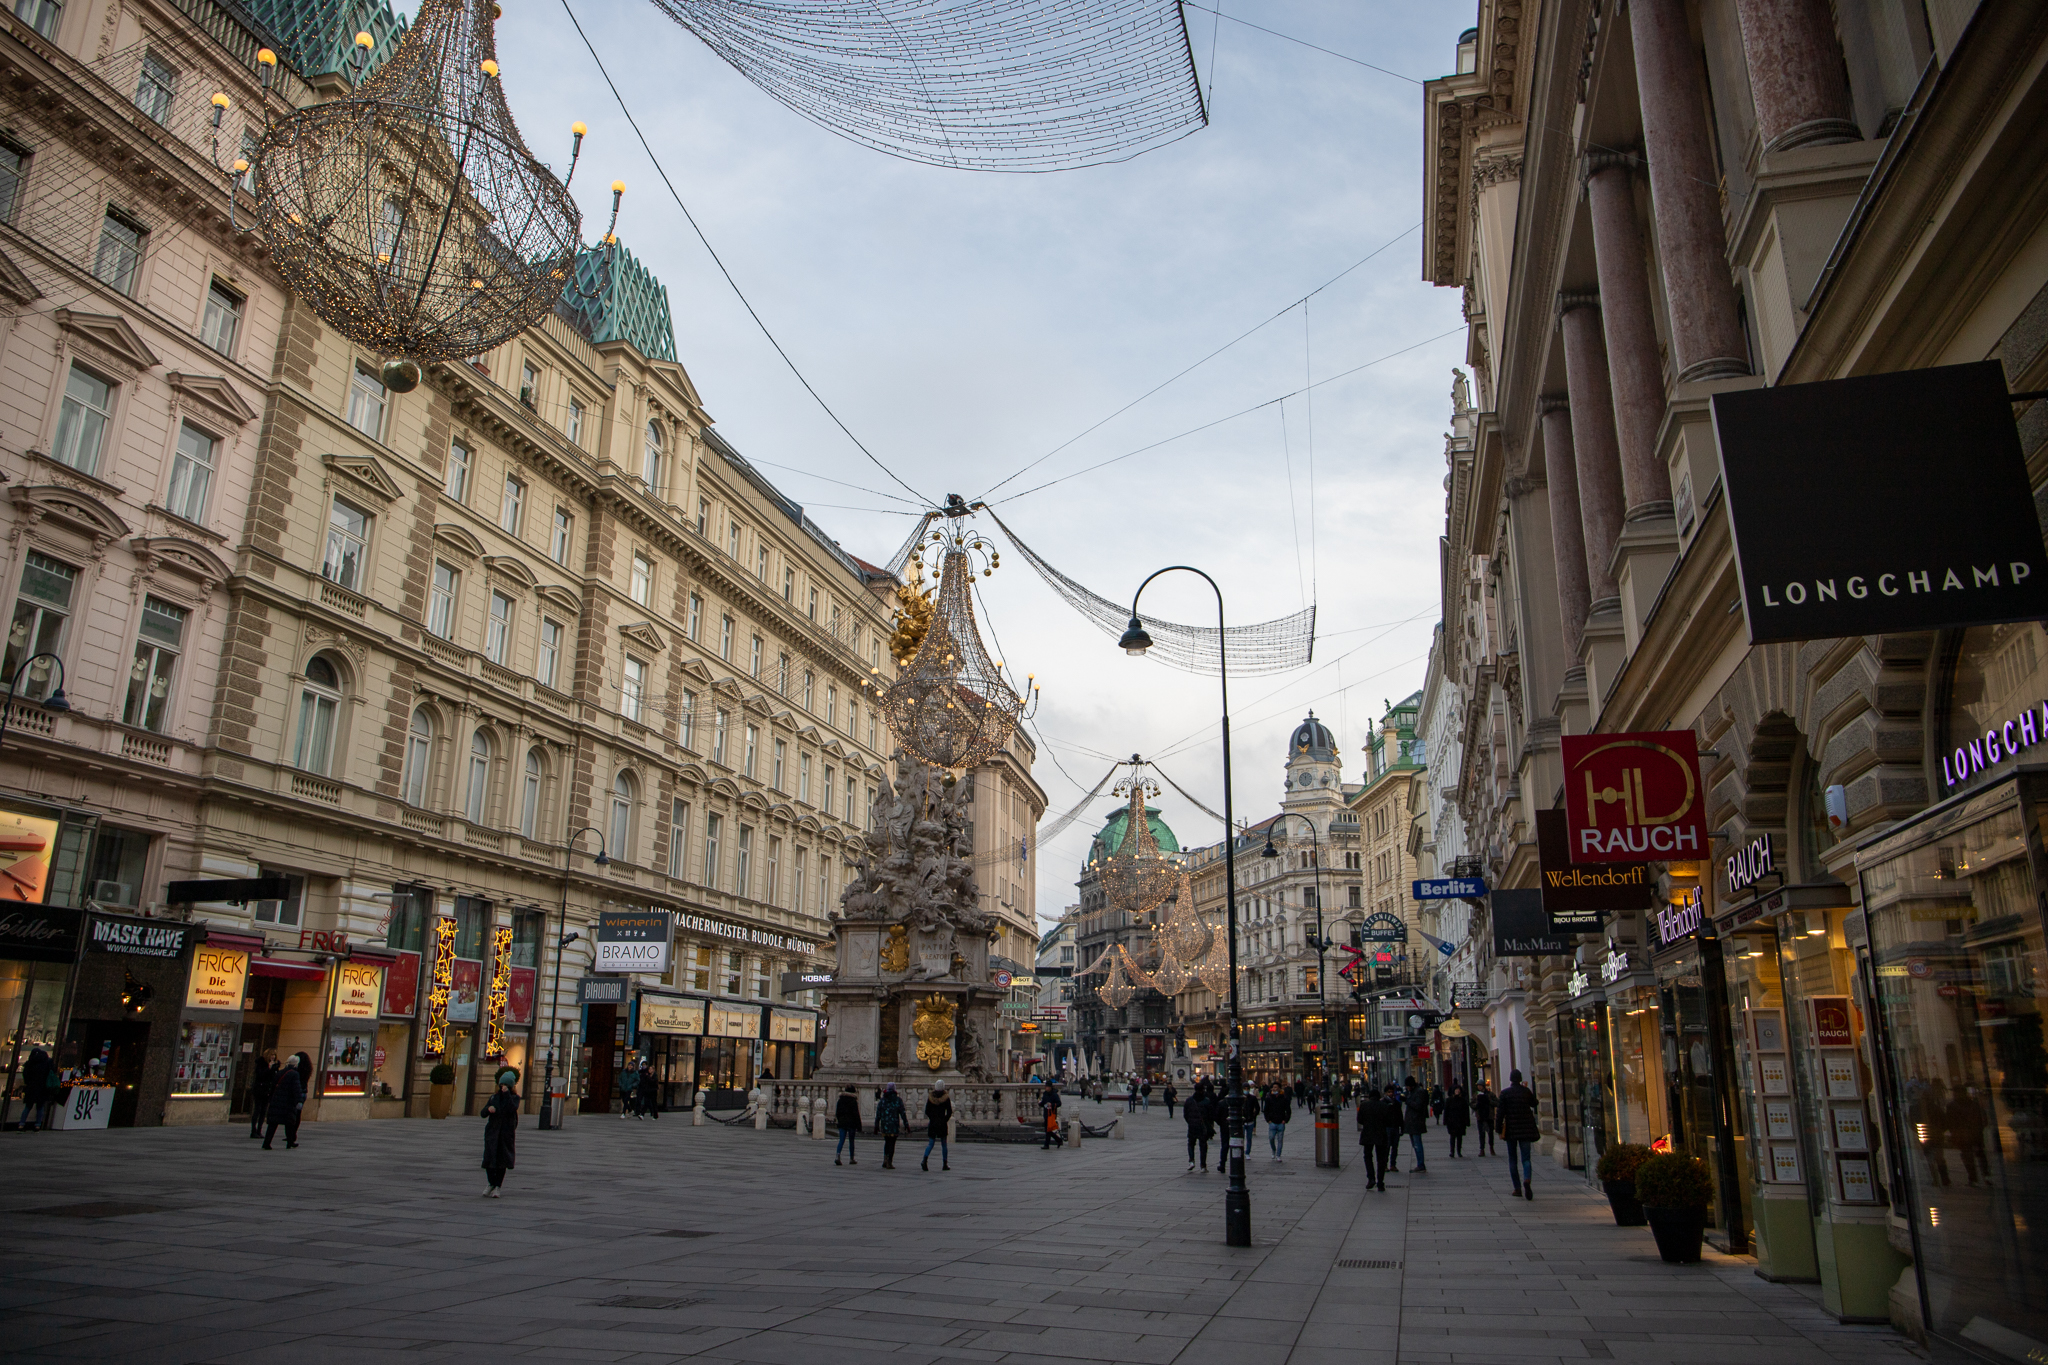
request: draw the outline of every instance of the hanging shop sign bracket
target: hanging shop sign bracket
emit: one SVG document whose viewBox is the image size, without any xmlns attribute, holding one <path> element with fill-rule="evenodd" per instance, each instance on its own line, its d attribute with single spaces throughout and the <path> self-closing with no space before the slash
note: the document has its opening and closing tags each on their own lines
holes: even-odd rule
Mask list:
<svg viewBox="0 0 2048 1365">
<path fill-rule="evenodd" d="M 292 894 L 289 880 L 284 878 L 257 878 L 179 881 L 168 883 L 165 900 L 169 904 L 227 903 L 240 905 L 254 901 L 287 900 Z"/>
</svg>

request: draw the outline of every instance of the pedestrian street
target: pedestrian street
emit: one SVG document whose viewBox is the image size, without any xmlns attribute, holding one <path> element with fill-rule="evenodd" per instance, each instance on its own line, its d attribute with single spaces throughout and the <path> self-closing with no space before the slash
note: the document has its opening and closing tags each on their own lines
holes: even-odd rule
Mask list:
<svg viewBox="0 0 2048 1365">
<path fill-rule="evenodd" d="M 950 1173 L 919 1168 L 923 1142 L 907 1138 L 887 1171 L 878 1138 L 862 1137 L 857 1166 L 833 1166 L 833 1143 L 782 1130 L 589 1116 L 551 1134 L 523 1125 L 503 1199 L 483 1199 L 481 1121 L 307 1124 L 299 1149 L 266 1151 L 231 1127 L 8 1135 L 0 1215 L 0 1351 L 7 1359 L 182 1362 L 518 1360 L 862 1365 L 994 1362 L 998 1365 L 1390 1365 L 1395 1362 L 1603 1360 L 1791 1365 L 1927 1360 L 1888 1327 L 1840 1327 L 1820 1308 L 1817 1288 L 1764 1283 L 1747 1260 L 1712 1253 L 1697 1267 L 1662 1264 L 1647 1229 L 1621 1229 L 1575 1174 L 1538 1169 L 1535 1202 L 1510 1201 L 1500 1158 L 1446 1159 L 1441 1129 L 1429 1132 L 1430 1171 L 1389 1176 L 1387 1193 L 1368 1192 L 1348 1118 L 1339 1171 L 1314 1166 L 1311 1123 L 1291 1124 L 1284 1163 L 1271 1160 L 1262 1126 L 1248 1162 L 1256 1245 L 1240 1251 L 1223 1246 L 1223 1176 L 1185 1171 L 1183 1124 L 1156 1103 L 1147 1114 L 1070 1099 L 1068 1111 L 1098 1126 L 1117 1116 L 1127 1137 L 1045 1152 L 1035 1145 L 957 1143 Z"/>
</svg>

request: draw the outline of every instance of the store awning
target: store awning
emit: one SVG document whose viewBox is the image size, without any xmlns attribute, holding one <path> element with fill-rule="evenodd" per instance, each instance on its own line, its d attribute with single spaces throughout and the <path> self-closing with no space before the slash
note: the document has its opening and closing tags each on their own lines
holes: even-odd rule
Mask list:
<svg viewBox="0 0 2048 1365">
<path fill-rule="evenodd" d="M 327 974 L 325 967 L 313 964 L 259 958 L 251 960 L 251 975 L 262 977 L 272 977 L 296 980 L 317 981 L 324 980 Z"/>
<path fill-rule="evenodd" d="M 261 935 L 207 927 L 205 931 L 206 942 L 214 946 L 255 951 L 261 951 L 266 945 L 266 939 Z"/>
<path fill-rule="evenodd" d="M 375 946 L 351 943 L 348 955 L 353 959 L 360 959 L 382 963 L 396 962 L 402 956 L 401 951 L 379 945 Z"/>
</svg>

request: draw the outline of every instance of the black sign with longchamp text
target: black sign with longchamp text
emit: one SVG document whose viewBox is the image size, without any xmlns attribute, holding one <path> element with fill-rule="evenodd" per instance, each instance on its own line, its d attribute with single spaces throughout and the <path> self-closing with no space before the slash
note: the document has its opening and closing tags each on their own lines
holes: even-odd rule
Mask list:
<svg viewBox="0 0 2048 1365">
<path fill-rule="evenodd" d="M 2035 619 L 2048 615 L 2048 559 L 2000 362 L 1984 362 L 1719 394 L 1711 402 L 1751 644 L 1858 636 Z"/>
</svg>

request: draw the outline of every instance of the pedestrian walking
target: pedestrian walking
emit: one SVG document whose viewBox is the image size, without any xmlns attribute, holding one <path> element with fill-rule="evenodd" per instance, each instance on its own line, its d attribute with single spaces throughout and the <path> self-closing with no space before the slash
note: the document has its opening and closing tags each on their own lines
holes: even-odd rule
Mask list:
<svg viewBox="0 0 2048 1365">
<path fill-rule="evenodd" d="M 1139 1097 L 1139 1085 L 1134 1076 L 1128 1082 L 1127 1107 L 1127 1113 L 1135 1113 L 1138 1107 Z"/>
<path fill-rule="evenodd" d="M 1268 1093 L 1263 1104 L 1263 1113 L 1268 1126 L 1269 1147 L 1274 1161 L 1279 1162 L 1284 1159 L 1284 1142 L 1287 1125 L 1291 1120 L 1293 1101 L 1287 1088 L 1276 1086 Z"/>
<path fill-rule="evenodd" d="M 622 1120 L 630 1116 L 636 1118 L 640 1117 L 638 1105 L 638 1089 L 640 1082 L 640 1073 L 637 1067 L 629 1066 L 620 1075 L 617 1082 L 621 1097 L 620 1116 Z"/>
<path fill-rule="evenodd" d="M 1464 1135 L 1471 1125 L 1471 1105 L 1462 1084 L 1454 1081 L 1445 1098 L 1442 1119 L 1443 1125 L 1449 1137 L 1449 1155 L 1453 1158 L 1462 1158 Z"/>
<path fill-rule="evenodd" d="M 1392 1143 L 1388 1141 L 1385 1097 L 1376 1087 L 1366 1086 L 1361 1092 L 1357 1110 L 1359 1137 L 1370 1188 L 1383 1191 Z"/>
<path fill-rule="evenodd" d="M 1488 1083 L 1482 1079 L 1478 1093 L 1472 1098 L 1472 1109 L 1479 1137 L 1479 1155 L 1498 1154 L 1493 1125 L 1497 1106 L 1497 1100 Z"/>
<path fill-rule="evenodd" d="M 939 1147 L 942 1158 L 942 1171 L 950 1171 L 948 1140 L 953 1107 L 944 1084 L 935 1082 L 925 1107 L 928 1136 L 927 1147 L 921 1162 L 921 1169 L 929 1171 L 929 1157 L 935 1144 Z"/>
<path fill-rule="evenodd" d="M 277 1129 L 281 1126 L 285 1129 L 287 1149 L 295 1148 L 306 1091 L 301 1071 L 296 1064 L 299 1060 L 310 1061 L 300 1052 L 291 1062 L 280 1068 L 266 1107 L 266 1129 L 262 1144 L 264 1150 L 271 1150 Z"/>
<path fill-rule="evenodd" d="M 515 1166 L 515 1134 L 518 1123 L 521 1100 L 515 1088 L 520 1074 L 516 1068 L 506 1067 L 497 1072 L 497 1089 L 483 1110 L 486 1125 L 482 1165 L 486 1172 L 488 1184 L 483 1196 L 500 1198 L 505 1173 Z"/>
<path fill-rule="evenodd" d="M 1410 1141 L 1414 1157 L 1413 1168 L 1414 1173 L 1425 1173 L 1427 1168 L 1423 1140 L 1427 1127 L 1430 1103 L 1428 1094 L 1418 1082 L 1408 1089 L 1404 1103 L 1404 1127 Z"/>
<path fill-rule="evenodd" d="M 304 1096 L 310 1096 L 314 1070 L 313 1062 L 308 1054 L 302 1051 L 295 1054 L 292 1064 L 299 1074 L 301 1090 Z"/>
<path fill-rule="evenodd" d="M 1173 1081 L 1168 1081 L 1164 1087 L 1163 1096 L 1170 1121 L 1174 1116 L 1174 1107 L 1179 1094 Z"/>
<path fill-rule="evenodd" d="M 1523 1082 L 1522 1072 L 1514 1069 L 1510 1074 L 1510 1084 L 1500 1095 L 1498 1105 L 1498 1131 L 1507 1144 L 1507 1159 L 1515 1195 L 1533 1201 L 1533 1183 L 1531 1166 L 1532 1144 L 1540 1136 L 1536 1096 Z"/>
<path fill-rule="evenodd" d="M 23 1074 L 23 1091 L 24 1111 L 20 1126 L 21 1132 L 48 1129 L 52 1097 L 56 1089 L 53 1084 L 54 1064 L 49 1054 L 42 1047 L 35 1047 L 24 1065 Z"/>
<path fill-rule="evenodd" d="M 660 1098 L 660 1086 L 650 1060 L 642 1060 L 638 1092 L 642 1116 L 657 1119 L 661 1111 Z"/>
<path fill-rule="evenodd" d="M 1981 1174 L 1988 1182 L 1989 1172 L 1983 1149 L 1983 1135 L 1987 1122 L 1986 1111 L 1978 1099 L 1975 1086 L 1958 1086 L 1946 1111 L 1945 1124 L 1949 1140 L 1960 1156 L 1969 1186 L 1978 1186 Z"/>
<path fill-rule="evenodd" d="M 1380 1121 L 1381 1165 L 1383 1172 L 1399 1173 L 1398 1160 L 1401 1139 L 1405 1128 L 1405 1117 L 1399 1087 L 1391 1084 L 1384 1088 L 1380 1096 L 1378 1112 Z"/>
<path fill-rule="evenodd" d="M 1041 1087 L 1040 1105 L 1044 1130 L 1043 1150 L 1050 1150 L 1056 1142 L 1063 1146 L 1064 1138 L 1060 1131 L 1059 1113 L 1061 1104 L 1060 1092 L 1058 1086 L 1049 1082 Z"/>
<path fill-rule="evenodd" d="M 1153 1088 L 1150 1080 L 1145 1080 L 1140 1087 L 1140 1095 L 1141 1107 L 1149 1114 L 1149 1099 Z"/>
<path fill-rule="evenodd" d="M 883 1140 L 883 1169 L 894 1169 L 893 1158 L 896 1144 L 907 1122 L 907 1110 L 894 1082 L 889 1082 L 877 1104 L 876 1115 L 876 1130 Z"/>
<path fill-rule="evenodd" d="M 1206 1082 L 1198 1082 L 1183 1107 L 1183 1116 L 1187 1131 L 1188 1171 L 1194 1171 L 1199 1166 L 1206 1173 L 1208 1148 L 1214 1129 L 1213 1110 Z"/>
<path fill-rule="evenodd" d="M 1447 1096 L 1444 1087 L 1439 1083 L 1431 1086 L 1430 1097 L 1430 1110 L 1431 1116 L 1441 1121 Z"/>
<path fill-rule="evenodd" d="M 257 1060 L 250 1081 L 251 1138 L 260 1138 L 270 1097 L 276 1086 L 279 1069 L 275 1048 L 265 1050 Z"/>
<path fill-rule="evenodd" d="M 839 1135 L 835 1153 L 835 1165 L 841 1165 L 841 1153 L 845 1153 L 847 1164 L 857 1164 L 857 1139 L 862 1126 L 858 1096 L 855 1085 L 846 1085 L 836 1103 L 834 1116 Z"/>
</svg>

